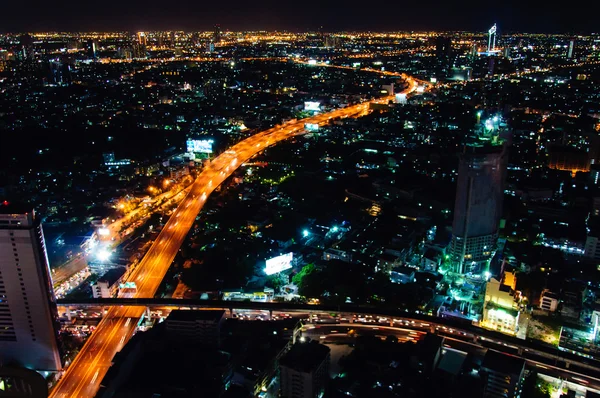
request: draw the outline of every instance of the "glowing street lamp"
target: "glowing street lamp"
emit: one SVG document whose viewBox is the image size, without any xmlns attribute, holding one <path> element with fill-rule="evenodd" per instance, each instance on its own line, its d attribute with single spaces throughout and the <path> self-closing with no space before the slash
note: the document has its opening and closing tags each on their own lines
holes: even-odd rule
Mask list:
<svg viewBox="0 0 600 398">
<path fill-rule="evenodd" d="M 96 254 L 96 258 L 101 262 L 107 262 L 110 258 L 112 253 L 105 249 L 100 249 Z"/>
<path fill-rule="evenodd" d="M 309 236 L 309 231 L 305 229 L 304 231 L 303 229 L 303 237 L 305 237 L 305 238 Z"/>
</svg>

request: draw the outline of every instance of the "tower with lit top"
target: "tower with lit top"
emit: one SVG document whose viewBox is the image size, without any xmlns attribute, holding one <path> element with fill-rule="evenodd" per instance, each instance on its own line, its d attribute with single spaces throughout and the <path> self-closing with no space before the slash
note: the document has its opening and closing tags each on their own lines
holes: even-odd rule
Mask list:
<svg viewBox="0 0 600 398">
<path fill-rule="evenodd" d="M 498 236 L 502 210 L 507 159 L 508 139 L 502 135 L 507 129 L 498 115 L 479 122 L 472 136 L 470 136 L 460 156 L 452 232 L 452 238 L 449 251 L 452 263 L 452 272 L 459 274 L 482 274 L 488 270 L 489 263 L 495 252 Z"/>
</svg>

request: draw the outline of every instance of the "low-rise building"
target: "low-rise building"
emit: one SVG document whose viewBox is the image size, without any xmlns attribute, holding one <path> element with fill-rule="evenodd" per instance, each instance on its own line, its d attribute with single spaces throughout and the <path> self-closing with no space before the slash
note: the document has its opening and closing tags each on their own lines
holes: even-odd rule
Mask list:
<svg viewBox="0 0 600 398">
<path fill-rule="evenodd" d="M 420 265 L 422 270 L 429 271 L 436 271 L 441 264 L 443 253 L 440 251 L 432 248 L 428 248 L 422 256 Z"/>
<path fill-rule="evenodd" d="M 119 287 L 119 284 L 123 277 L 126 271 L 126 268 L 120 267 L 119 268 L 115 268 L 108 271 L 101 277 L 100 277 L 96 283 L 91 284 L 93 298 L 108 298 L 115 297 Z"/>
</svg>

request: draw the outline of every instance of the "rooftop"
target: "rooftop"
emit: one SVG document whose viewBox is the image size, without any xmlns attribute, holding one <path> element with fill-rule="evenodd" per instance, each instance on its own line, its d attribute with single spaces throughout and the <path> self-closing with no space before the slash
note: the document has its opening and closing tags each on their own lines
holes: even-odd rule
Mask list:
<svg viewBox="0 0 600 398">
<path fill-rule="evenodd" d="M 280 365 L 306 373 L 310 372 L 318 366 L 328 356 L 330 351 L 329 347 L 322 345 L 315 341 L 312 341 L 307 343 L 297 343 L 291 348 L 289 352 L 282 357 L 280 361 Z"/>
<path fill-rule="evenodd" d="M 225 316 L 225 310 L 174 310 L 168 315 L 167 321 L 185 321 L 189 322 L 198 321 L 209 321 L 211 320 L 217 322 Z"/>
<path fill-rule="evenodd" d="M 499 373 L 508 374 L 521 374 L 525 366 L 525 362 L 524 359 L 515 357 L 510 355 L 503 354 L 492 350 L 488 350 L 483 360 L 482 367 Z"/>
<path fill-rule="evenodd" d="M 113 284 L 122 277 L 126 270 L 126 268 L 122 267 L 117 267 L 119 268 L 115 268 L 108 270 L 103 276 L 98 279 L 98 281 L 101 281 L 108 282 L 109 286 Z"/>
<path fill-rule="evenodd" d="M 32 206 L 21 203 L 14 203 L 6 201 L 2 201 L 4 202 L 0 202 L 0 214 L 24 214 L 33 212 Z"/>
</svg>

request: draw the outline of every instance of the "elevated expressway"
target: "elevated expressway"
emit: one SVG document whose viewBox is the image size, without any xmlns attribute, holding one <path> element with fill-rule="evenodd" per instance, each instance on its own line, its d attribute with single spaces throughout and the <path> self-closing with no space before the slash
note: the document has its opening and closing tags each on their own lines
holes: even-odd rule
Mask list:
<svg viewBox="0 0 600 398">
<path fill-rule="evenodd" d="M 260 132 L 236 144 L 213 160 L 198 176 L 185 198 L 179 205 L 165 225 L 147 253 L 131 272 L 127 282 L 135 282 L 137 290 L 133 297 L 145 298 L 153 297 L 204 204 L 208 196 L 242 164 L 266 148 L 288 138 L 304 133 L 305 123 L 324 125 L 333 119 L 362 116 L 369 113 L 370 102 L 364 102 L 300 120 L 292 121 Z M 112 359 L 116 353 L 120 351 L 133 334 L 144 311 L 143 307 L 129 306 L 111 307 L 60 380 L 52 390 L 49 396 L 55 398 L 93 397 L 98 390 L 101 381 L 111 365 Z M 418 83 L 407 75 L 388 72 L 384 74 L 403 77 L 409 86 L 402 93 L 409 94 L 416 90 Z M 393 99 L 392 95 L 373 102 L 386 102 Z"/>
<path fill-rule="evenodd" d="M 401 309 L 349 304 L 333 305 L 315 305 L 286 303 L 201 300 L 197 299 L 147 298 L 114 298 L 116 299 L 58 300 L 60 306 L 85 307 L 105 307 L 118 306 L 157 309 L 226 309 L 230 318 L 235 312 L 253 311 L 267 311 L 271 314 L 288 313 L 296 318 L 311 319 L 313 315 L 329 317 L 333 313 L 337 314 L 336 324 L 306 324 L 304 329 L 308 336 L 328 335 L 327 329 L 334 329 L 338 338 L 350 328 L 360 331 L 376 330 L 378 334 L 388 334 L 405 337 L 409 331 L 420 334 L 430 332 L 443 336 L 447 347 L 480 354 L 490 349 L 525 359 L 529 368 L 588 387 L 600 390 L 600 361 L 561 351 L 547 344 L 532 340 L 523 340 L 496 332 L 474 326 L 472 324 L 451 319 L 436 317 L 420 313 L 407 312 Z M 369 323 L 349 323 L 357 313 L 363 317 L 371 316 Z M 376 319 L 385 319 L 385 322 L 377 322 Z"/>
</svg>

